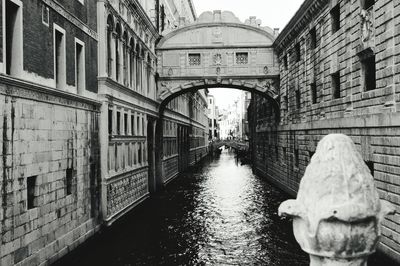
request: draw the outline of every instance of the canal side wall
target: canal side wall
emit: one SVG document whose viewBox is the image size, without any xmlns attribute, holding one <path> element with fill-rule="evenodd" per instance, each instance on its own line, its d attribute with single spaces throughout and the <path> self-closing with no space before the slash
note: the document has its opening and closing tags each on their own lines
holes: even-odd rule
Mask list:
<svg viewBox="0 0 400 266">
<path fill-rule="evenodd" d="M 351 137 L 372 173 L 381 198 L 389 201 L 396 206 L 397 214 L 384 219 L 379 249 L 400 263 L 400 165 L 400 143 L 398 135 L 400 123 L 399 103 L 399 62 L 400 50 L 395 48 L 399 46 L 398 17 L 400 13 L 400 3 L 396 1 L 380 0 L 374 1 L 372 6 L 364 6 L 364 1 L 317 1 L 307 0 L 279 36 L 274 44 L 280 63 L 280 121 L 276 123 L 274 110 L 268 107 L 268 101 L 255 96 L 252 102 L 255 119 L 252 123 L 253 136 L 252 141 L 254 169 L 259 175 L 264 176 L 290 194 L 295 197 L 301 179 L 320 139 L 329 133 L 342 133 Z M 375 80 L 370 74 L 376 72 Z"/>
<path fill-rule="evenodd" d="M 98 123 L 99 103 L 89 99 L 11 78 L 0 77 L 0 170 L 1 205 L 0 212 L 0 226 L 1 238 L 0 265 L 37 265 L 45 261 L 51 263 L 71 250 L 84 241 L 98 230 L 99 220 L 99 204 L 98 200 L 99 184 L 98 176 L 99 170 L 99 152 Z"/>
</svg>

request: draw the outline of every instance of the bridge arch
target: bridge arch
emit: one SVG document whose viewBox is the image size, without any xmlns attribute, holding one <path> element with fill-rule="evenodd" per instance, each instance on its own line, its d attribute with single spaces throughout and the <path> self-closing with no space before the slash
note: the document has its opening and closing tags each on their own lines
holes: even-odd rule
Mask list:
<svg viewBox="0 0 400 266">
<path fill-rule="evenodd" d="M 279 120 L 279 64 L 272 45 L 278 32 L 266 27 L 260 27 L 261 22 L 252 17 L 243 24 L 231 11 L 204 12 L 192 25 L 186 25 L 182 21 L 179 28 L 165 35 L 159 42 L 156 48 L 156 52 L 158 60 L 157 71 L 157 98 L 160 103 L 159 110 L 159 118 L 156 124 L 155 141 L 155 159 L 156 166 L 155 183 L 156 187 L 163 186 L 163 146 L 164 112 L 166 107 L 170 101 L 180 95 L 204 89 L 217 88 L 228 88 L 249 91 L 260 95 L 267 99 L 272 106 Z"/>
</svg>

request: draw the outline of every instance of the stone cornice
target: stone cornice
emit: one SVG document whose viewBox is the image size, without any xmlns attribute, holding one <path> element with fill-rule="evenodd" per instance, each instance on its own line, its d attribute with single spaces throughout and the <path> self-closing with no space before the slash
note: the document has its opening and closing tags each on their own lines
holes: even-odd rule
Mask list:
<svg viewBox="0 0 400 266">
<path fill-rule="evenodd" d="M 278 53 L 280 53 L 301 33 L 307 26 L 326 6 L 329 2 L 329 0 L 306 0 L 292 18 L 275 40 L 274 45 Z"/>
<path fill-rule="evenodd" d="M 156 38 L 157 39 L 159 35 L 155 26 L 151 21 L 146 12 L 141 5 L 138 0 L 125 0 L 127 4 L 127 6 L 131 9 L 132 13 L 135 13 L 136 10 L 137 15 L 144 21 L 147 26 L 147 27 Z M 134 8 L 137 7 L 136 9 Z"/>
<path fill-rule="evenodd" d="M 0 87 L 0 94 L 20 98 L 30 99 L 30 100 L 71 107 L 98 112 L 102 102 L 72 93 L 49 87 L 4 75 L 0 75 L 0 83 L 5 86 Z"/>
<path fill-rule="evenodd" d="M 98 79 L 99 85 L 105 85 L 109 88 L 111 88 L 118 91 L 130 96 L 140 99 L 144 102 L 155 105 L 155 106 L 159 106 L 160 103 L 154 100 L 143 95 L 138 92 L 119 83 L 113 80 L 108 77 L 99 77 Z"/>
</svg>

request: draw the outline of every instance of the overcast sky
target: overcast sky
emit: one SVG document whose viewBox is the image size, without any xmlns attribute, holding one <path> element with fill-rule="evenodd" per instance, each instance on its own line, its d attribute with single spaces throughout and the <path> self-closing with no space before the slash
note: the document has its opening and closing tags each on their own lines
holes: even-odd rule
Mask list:
<svg viewBox="0 0 400 266">
<path fill-rule="evenodd" d="M 279 28 L 282 30 L 305 0 L 193 0 L 195 5 L 196 11 L 198 16 L 205 11 L 222 10 L 222 11 L 227 10 L 231 11 L 243 22 L 251 16 L 256 16 L 257 18 L 262 20 L 262 26 L 268 26 L 271 28 Z M 216 97 L 216 103 L 219 107 L 224 108 L 238 98 L 240 92 L 239 90 L 225 89 L 213 89 L 209 92 Z"/>
<path fill-rule="evenodd" d="M 283 29 L 304 1 L 305 0 L 193 0 L 196 10 L 198 16 L 205 11 L 222 10 L 222 11 L 226 10 L 231 11 L 243 22 L 252 15 L 262 20 L 262 26 L 268 26 L 272 28 L 278 28 Z"/>
</svg>

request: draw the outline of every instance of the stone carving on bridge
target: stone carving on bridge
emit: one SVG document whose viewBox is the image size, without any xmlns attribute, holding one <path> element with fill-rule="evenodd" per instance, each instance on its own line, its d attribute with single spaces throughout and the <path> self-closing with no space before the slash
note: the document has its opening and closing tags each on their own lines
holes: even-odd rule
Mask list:
<svg viewBox="0 0 400 266">
<path fill-rule="evenodd" d="M 371 174 L 351 139 L 343 134 L 334 134 L 324 137 L 319 143 L 315 154 L 302 179 L 296 200 L 290 200 L 283 202 L 279 208 L 279 215 L 292 217 L 294 234 L 302 249 L 310 254 L 311 266 L 327 265 L 359 266 L 366 265 L 368 256 L 374 252 L 381 232 L 381 224 L 385 216 L 394 212 L 394 207 L 389 203 L 380 199 Z"/>
<path fill-rule="evenodd" d="M 213 36 L 212 41 L 214 43 L 222 43 L 223 41 L 222 35 L 222 31 L 221 28 L 217 27 L 213 30 L 212 34 L 212 38 Z"/>
<path fill-rule="evenodd" d="M 220 66 L 221 64 L 222 66 L 222 55 L 219 53 L 218 53 L 214 55 L 213 59 L 214 59 L 213 61 L 214 65 Z"/>
<path fill-rule="evenodd" d="M 373 26 L 373 15 L 372 10 L 362 10 L 360 14 L 362 28 L 361 26 L 362 41 L 364 42 L 368 42 L 371 38 L 373 33 L 374 24 Z"/>
</svg>

